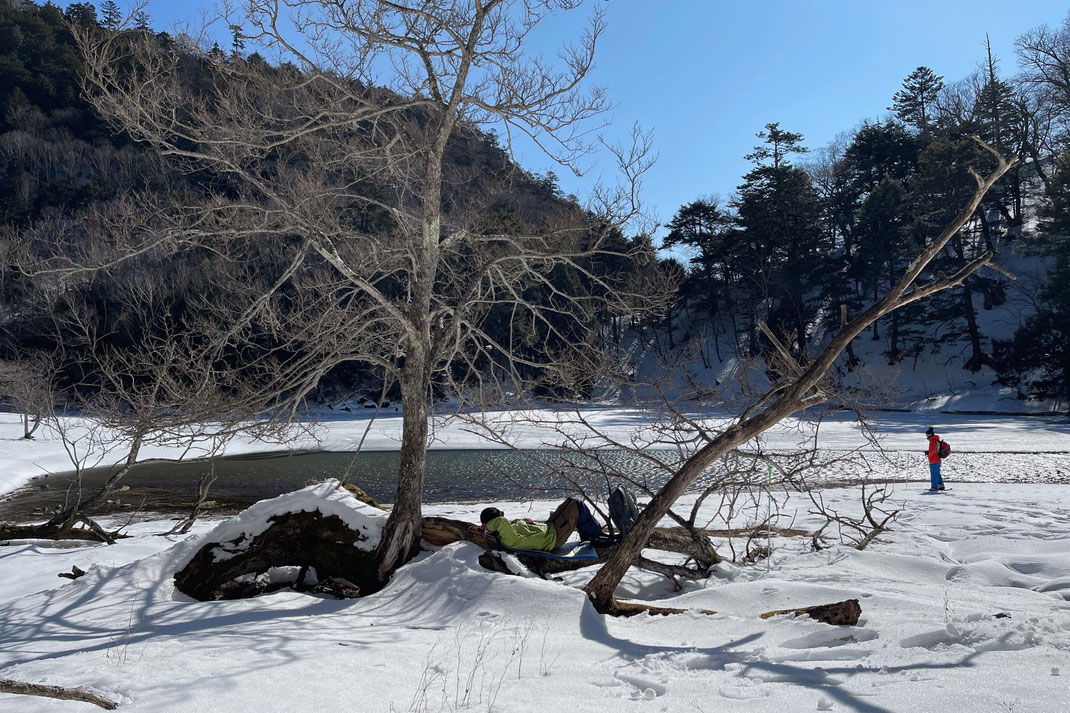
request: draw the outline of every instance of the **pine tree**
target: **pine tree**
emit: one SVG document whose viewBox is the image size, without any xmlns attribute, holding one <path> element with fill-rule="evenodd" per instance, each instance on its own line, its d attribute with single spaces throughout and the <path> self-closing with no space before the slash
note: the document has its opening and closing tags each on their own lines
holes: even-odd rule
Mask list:
<svg viewBox="0 0 1070 713">
<path fill-rule="evenodd" d="M 942 77 L 938 76 L 927 66 L 919 66 L 904 80 L 902 88 L 893 96 L 893 104 L 889 109 L 895 112 L 897 118 L 905 124 L 913 127 L 921 134 L 928 134 L 934 123 L 934 106 L 944 85 Z"/>
<path fill-rule="evenodd" d="M 901 182 L 895 178 L 887 176 L 867 195 L 859 211 L 857 232 L 859 239 L 858 260 L 859 274 L 867 295 L 876 298 L 888 287 L 892 285 L 901 273 L 905 263 L 913 253 L 915 247 L 907 229 L 910 222 L 909 209 L 909 197 Z M 897 363 L 902 355 L 903 330 L 900 310 L 895 310 L 888 319 L 890 323 L 887 354 L 890 364 Z M 874 322 L 872 329 L 873 340 L 879 340 L 878 322 Z"/>
<path fill-rule="evenodd" d="M 694 251 L 683 287 L 684 294 L 689 298 L 696 298 L 701 308 L 713 315 L 718 313 L 721 302 L 730 303 L 729 290 L 734 270 L 733 259 L 726 235 L 732 226 L 728 216 L 713 200 L 697 200 L 680 208 L 668 225 L 669 232 L 662 244 L 663 249 L 684 246 Z"/>
<path fill-rule="evenodd" d="M 134 28 L 139 31 L 146 32 L 151 31 L 150 17 L 146 10 L 139 10 L 133 15 L 134 23 Z"/>
<path fill-rule="evenodd" d="M 103 27 L 109 30 L 117 30 L 122 20 L 122 14 L 120 8 L 114 0 L 106 0 L 101 6 L 101 12 L 103 19 Z"/>
<path fill-rule="evenodd" d="M 916 236 L 923 242 L 931 241 L 977 185 L 967 169 L 972 166 L 982 166 L 992 158 L 971 139 L 939 138 L 928 145 L 919 157 L 919 171 L 912 180 L 913 228 Z M 995 362 L 985 348 L 986 341 L 977 322 L 974 296 L 978 291 L 984 293 L 992 289 L 993 281 L 986 275 L 972 275 L 958 288 L 946 291 L 927 304 L 924 319 L 935 325 L 942 325 L 938 341 L 956 342 L 964 337 L 969 339 L 970 355 L 962 366 L 975 373 L 985 365 L 995 366 Z M 951 252 L 937 257 L 930 266 L 934 271 L 955 272 L 967 262 L 979 256 L 987 247 L 982 240 L 981 220 L 977 219 L 954 235 L 948 245 Z"/>
<path fill-rule="evenodd" d="M 238 58 L 245 46 L 245 40 L 241 33 L 242 33 L 241 27 L 237 25 L 230 25 L 229 28 L 231 30 L 232 38 L 232 58 Z"/>
<path fill-rule="evenodd" d="M 772 160 L 770 167 L 776 170 L 785 164 L 786 157 L 795 153 L 801 154 L 809 152 L 807 148 L 801 144 L 802 134 L 784 131 L 779 128 L 779 122 L 773 122 L 765 125 L 765 130 L 757 133 L 757 137 L 763 140 L 763 144 L 755 147 L 753 152 L 745 156 L 746 159 L 760 165 L 765 161 Z"/>
<path fill-rule="evenodd" d="M 736 204 L 740 245 L 738 249 L 745 280 L 751 286 L 751 304 L 768 304 L 766 317 L 771 327 L 782 335 L 795 334 L 790 346 L 799 354 L 805 354 L 810 328 L 817 310 L 818 288 L 822 279 L 821 266 L 830 249 L 820 222 L 820 203 L 808 174 L 787 161 L 791 154 L 805 153 L 801 135 L 780 130 L 778 124 L 772 123 L 756 136 L 764 140 L 748 157 L 757 165 L 744 176 Z M 758 318 L 757 309 L 752 309 L 752 318 Z"/>
<path fill-rule="evenodd" d="M 1055 261 L 1049 271 L 1047 281 L 1041 293 L 1037 310 L 1015 334 L 1011 341 L 999 345 L 998 355 L 1003 369 L 1018 380 L 1029 376 L 1024 385 L 1031 396 L 1062 399 L 1064 406 L 1070 401 L 1070 151 L 1060 157 L 1049 185 L 1048 203 L 1041 208 L 1039 229 Z"/>
</svg>

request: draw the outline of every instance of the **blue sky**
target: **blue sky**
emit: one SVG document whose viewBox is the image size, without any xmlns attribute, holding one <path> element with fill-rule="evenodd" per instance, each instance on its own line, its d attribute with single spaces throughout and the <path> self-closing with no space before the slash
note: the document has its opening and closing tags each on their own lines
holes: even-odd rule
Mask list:
<svg viewBox="0 0 1070 713">
<path fill-rule="evenodd" d="M 902 80 L 918 65 L 928 65 L 948 82 L 964 78 L 985 56 L 984 43 L 986 31 L 1005 74 L 1016 73 L 1015 38 L 1039 24 L 1060 25 L 1070 8 L 1067 3 L 1030 0 L 1018 3 L 950 0 L 869 2 L 860 0 L 774 2 L 693 0 L 611 0 L 605 3 L 608 25 L 593 80 L 606 87 L 616 103 L 612 126 L 625 131 L 634 119 L 653 130 L 659 158 L 644 184 L 644 196 L 666 223 L 681 204 L 713 193 L 728 198 L 749 166 L 743 158 L 758 141 L 754 136 L 767 122 L 779 121 L 782 128 L 802 133 L 809 148 L 818 148 L 867 118 L 882 118 Z M 583 184 L 563 175 L 562 184 L 567 190 L 579 192 Z M 539 161 L 528 160 L 525 164 L 537 169 Z"/>
<path fill-rule="evenodd" d="M 1016 72 L 1014 41 L 1022 32 L 1042 24 L 1059 25 L 1067 15 L 1068 3 L 1045 0 L 927 0 L 793 0 L 596 0 L 548 24 L 538 35 L 538 49 L 550 54 L 558 42 L 573 36 L 592 6 L 604 7 L 608 22 L 591 80 L 606 88 L 615 105 L 607 135 L 624 137 L 636 121 L 652 131 L 659 160 L 644 182 L 644 199 L 663 223 L 684 203 L 704 195 L 730 196 L 748 167 L 743 157 L 757 141 L 754 135 L 768 122 L 780 122 L 782 128 L 804 134 L 807 146 L 817 148 L 865 120 L 883 117 L 904 77 L 919 65 L 927 65 L 950 82 L 965 77 L 983 60 L 986 32 L 1006 76 Z M 151 0 L 148 8 L 155 27 L 162 29 L 180 19 L 194 19 L 212 0 Z M 564 191 L 581 195 L 600 173 L 610 170 L 608 161 L 592 160 L 583 179 L 557 169 Z M 518 157 L 525 167 L 539 172 L 556 167 L 532 147 L 519 146 Z"/>
</svg>

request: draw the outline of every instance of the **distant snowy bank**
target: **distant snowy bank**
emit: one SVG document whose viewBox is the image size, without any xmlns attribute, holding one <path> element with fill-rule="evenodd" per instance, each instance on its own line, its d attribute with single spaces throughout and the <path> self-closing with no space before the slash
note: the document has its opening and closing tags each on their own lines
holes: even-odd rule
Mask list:
<svg viewBox="0 0 1070 713">
<path fill-rule="evenodd" d="M 1070 418 L 881 412 L 874 414 L 870 422 L 883 450 L 904 452 L 904 468 L 909 466 L 911 456 L 925 448 L 924 429 L 931 424 L 955 447 L 955 459 L 966 454 L 1070 454 Z M 335 413 L 318 423 L 315 439 L 306 435 L 286 443 L 267 443 L 250 440 L 236 440 L 227 445 L 225 455 L 307 450 L 352 451 L 368 431 L 363 448 L 378 451 L 397 451 L 400 445 L 401 414 L 382 415 L 369 426 L 370 415 L 360 413 L 342 414 Z M 60 438 L 42 429 L 33 441 L 22 440 L 18 414 L 0 413 L 0 435 L 4 467 L 0 473 L 0 494 L 14 490 L 40 474 L 71 471 L 71 463 Z M 644 411 L 622 408 L 591 407 L 584 410 L 584 418 L 613 438 L 626 439 L 635 434 L 649 431 L 652 416 Z M 842 451 L 871 448 L 858 423 L 847 418 L 823 420 L 815 431 L 819 448 Z M 503 447 L 481 437 L 461 421 L 445 418 L 436 420 L 432 449 L 482 449 Z M 764 436 L 760 446 L 772 450 L 790 450 L 810 442 L 815 432 L 811 421 L 795 418 L 783 422 Z M 510 429 L 513 444 L 523 449 L 560 445 L 562 436 L 549 428 L 516 422 Z M 179 457 L 178 451 L 146 446 L 141 458 Z M 1010 458 L 989 459 L 979 458 L 978 462 L 991 462 L 996 469 L 1018 468 Z M 724 414 L 694 414 L 712 425 L 729 422 Z M 546 423 L 554 423 L 558 416 L 549 409 L 533 414 Z M 494 416 L 504 423 L 511 422 L 517 413 L 501 412 Z M 963 479 L 996 481 L 1004 479 L 978 476 Z M 1030 480 L 1029 465 L 1024 465 L 1023 480 Z M 118 455 L 101 460 L 101 465 L 109 465 Z M 68 427 L 77 428 L 76 419 L 66 419 Z"/>
</svg>

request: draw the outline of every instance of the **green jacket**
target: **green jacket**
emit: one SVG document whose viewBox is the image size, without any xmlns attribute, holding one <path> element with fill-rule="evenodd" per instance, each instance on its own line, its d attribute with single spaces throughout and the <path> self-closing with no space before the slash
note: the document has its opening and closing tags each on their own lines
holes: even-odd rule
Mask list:
<svg viewBox="0 0 1070 713">
<path fill-rule="evenodd" d="M 556 543 L 556 532 L 553 526 L 548 523 L 531 523 L 521 519 L 510 521 L 500 516 L 486 523 L 486 529 L 497 534 L 502 544 L 511 549 L 519 549 L 552 551 Z"/>
</svg>

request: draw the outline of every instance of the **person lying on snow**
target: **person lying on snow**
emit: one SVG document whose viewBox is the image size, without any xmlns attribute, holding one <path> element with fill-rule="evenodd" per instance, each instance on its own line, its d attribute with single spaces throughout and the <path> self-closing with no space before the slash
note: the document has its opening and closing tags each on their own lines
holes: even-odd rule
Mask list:
<svg viewBox="0 0 1070 713">
<path fill-rule="evenodd" d="M 509 549 L 551 551 L 561 547 L 568 539 L 574 531 L 579 531 L 581 540 L 587 541 L 598 540 L 602 537 L 602 529 L 585 504 L 574 498 L 569 497 L 556 508 L 542 524 L 528 518 L 508 520 L 500 509 L 493 507 L 486 508 L 481 512 L 480 520 L 486 530 L 495 534 L 503 546 Z"/>
</svg>

